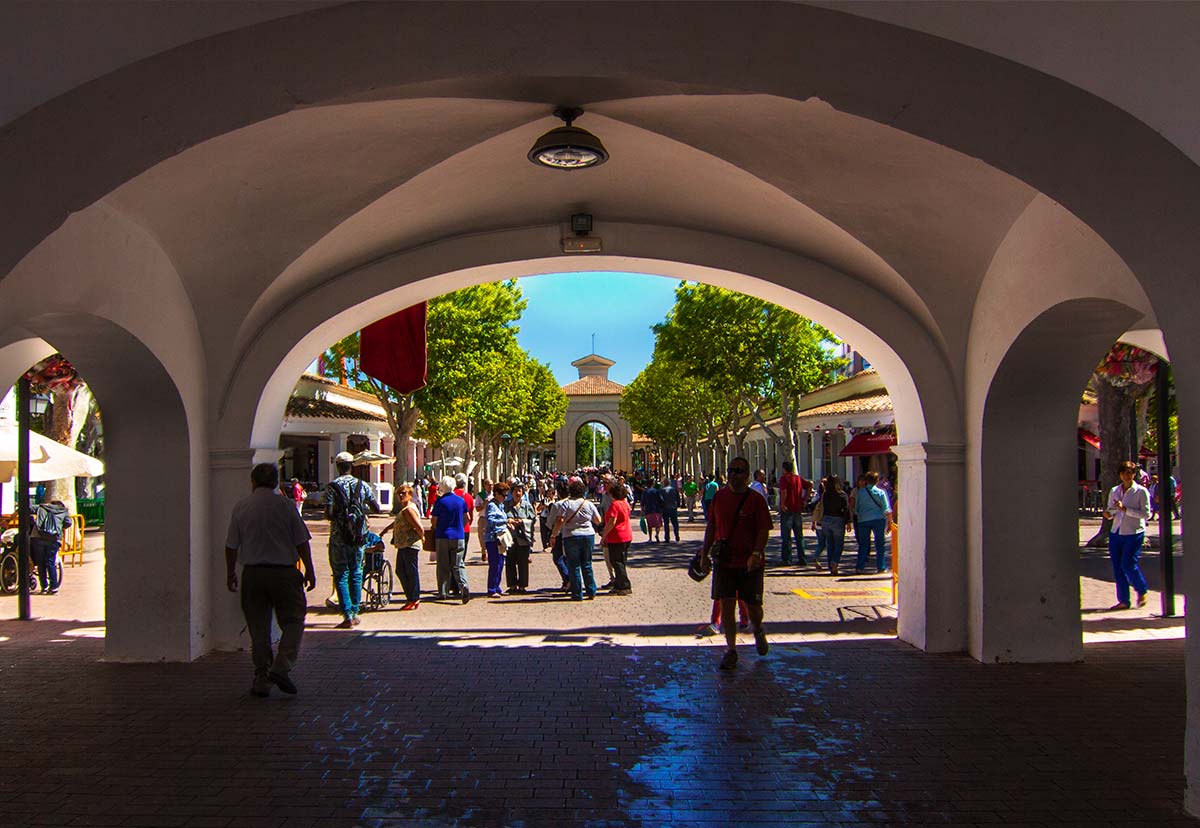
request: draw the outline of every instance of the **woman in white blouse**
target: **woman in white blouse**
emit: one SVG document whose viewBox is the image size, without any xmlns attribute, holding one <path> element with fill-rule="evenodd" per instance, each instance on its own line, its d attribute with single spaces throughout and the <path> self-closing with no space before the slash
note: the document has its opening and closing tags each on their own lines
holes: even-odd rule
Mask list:
<svg viewBox="0 0 1200 828">
<path fill-rule="evenodd" d="M 1146 522 L 1150 513 L 1150 499 L 1148 490 L 1134 480 L 1138 468 L 1132 461 L 1123 461 L 1119 468 L 1120 483 L 1112 488 L 1108 496 L 1105 516 L 1112 520 L 1109 541 L 1109 551 L 1116 586 L 1117 602 L 1110 610 L 1131 609 L 1130 586 L 1137 592 L 1137 606 L 1142 607 L 1146 605 L 1148 586 L 1138 566 L 1138 558 L 1144 541 Z"/>
</svg>

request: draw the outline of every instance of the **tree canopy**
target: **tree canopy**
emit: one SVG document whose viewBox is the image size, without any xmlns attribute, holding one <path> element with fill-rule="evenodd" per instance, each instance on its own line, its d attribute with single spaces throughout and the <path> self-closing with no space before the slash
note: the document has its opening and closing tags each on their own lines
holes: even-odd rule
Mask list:
<svg viewBox="0 0 1200 828">
<path fill-rule="evenodd" d="M 706 437 L 722 449 L 731 445 L 740 454 L 746 433 L 757 422 L 795 458 L 795 420 L 801 395 L 832 381 L 844 361 L 833 356 L 829 346 L 839 341 L 829 330 L 797 314 L 757 298 L 708 285 L 682 281 L 676 290 L 676 301 L 663 323 L 655 326 L 656 346 L 653 362 L 625 389 L 621 412 L 634 428 L 667 448 Z M 779 432 L 769 426 L 767 420 L 780 416 Z"/>
<path fill-rule="evenodd" d="M 375 396 L 384 408 L 397 445 L 403 445 L 415 434 L 440 445 L 462 435 L 473 455 L 479 446 L 486 457 L 497 449 L 502 435 L 539 443 L 562 424 L 567 402 L 548 367 L 531 358 L 517 343 L 517 324 L 527 304 L 517 283 L 513 280 L 468 287 L 429 301 L 427 316 L 427 384 L 413 394 L 401 394 L 360 371 L 360 337 L 358 331 L 332 346 L 321 359 L 321 373 Z M 402 455 L 397 462 L 398 480 L 409 477 Z"/>
</svg>

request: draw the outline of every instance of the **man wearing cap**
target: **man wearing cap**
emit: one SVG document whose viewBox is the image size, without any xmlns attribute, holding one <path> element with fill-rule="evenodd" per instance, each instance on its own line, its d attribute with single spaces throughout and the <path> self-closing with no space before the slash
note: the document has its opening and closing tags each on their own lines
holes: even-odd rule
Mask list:
<svg viewBox="0 0 1200 828">
<path fill-rule="evenodd" d="M 288 694 L 295 694 L 297 690 L 289 675 L 297 660 L 307 609 L 305 590 L 313 590 L 316 582 L 309 541 L 310 533 L 291 503 L 277 493 L 278 469 L 273 463 L 255 465 L 250 475 L 252 494 L 235 504 L 228 529 L 225 550 L 228 590 L 236 593 L 240 586 L 235 564 L 242 563 L 241 604 L 251 639 L 254 677 L 250 693 L 260 697 L 268 697 L 272 683 Z M 277 652 L 272 652 L 271 619 L 273 613 L 282 633 Z M 295 569 L 298 561 L 304 566 L 304 575 Z"/>
<path fill-rule="evenodd" d="M 329 542 L 329 558 L 335 587 L 344 618 L 337 628 L 346 629 L 358 624 L 361 595 L 364 553 L 364 547 L 353 544 L 352 539 L 344 538 L 334 517 L 334 495 L 331 489 L 336 486 L 341 490 L 346 503 L 359 503 L 366 511 L 379 512 L 380 508 L 371 485 L 351 475 L 353 455 L 344 451 L 336 455 L 335 464 L 338 475 L 328 486 L 326 492 L 326 517 L 331 523 Z"/>
</svg>

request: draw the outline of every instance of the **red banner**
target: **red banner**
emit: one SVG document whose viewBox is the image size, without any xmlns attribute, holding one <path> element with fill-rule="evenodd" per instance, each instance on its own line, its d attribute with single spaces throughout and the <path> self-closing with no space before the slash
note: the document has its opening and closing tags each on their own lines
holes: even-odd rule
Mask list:
<svg viewBox="0 0 1200 828">
<path fill-rule="evenodd" d="M 363 372 L 402 394 L 412 393 L 426 385 L 427 367 L 426 330 L 426 303 L 422 302 L 369 325 L 361 330 L 361 368 Z"/>
</svg>

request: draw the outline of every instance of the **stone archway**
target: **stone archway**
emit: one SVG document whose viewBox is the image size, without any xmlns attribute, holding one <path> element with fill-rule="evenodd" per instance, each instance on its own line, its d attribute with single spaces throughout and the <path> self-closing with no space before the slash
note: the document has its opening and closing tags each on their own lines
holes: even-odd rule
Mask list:
<svg viewBox="0 0 1200 828">
<path fill-rule="evenodd" d="M 623 386 L 610 380 L 607 373 L 615 362 L 595 354 L 590 354 L 571 363 L 578 370 L 579 379 L 562 387 L 569 401 L 564 424 L 554 433 L 558 471 L 570 471 L 576 468 L 577 438 L 580 429 L 589 422 L 601 423 L 609 432 L 612 440 L 612 467 L 617 470 L 632 470 L 632 429 L 620 414 L 618 407 Z"/>
</svg>

